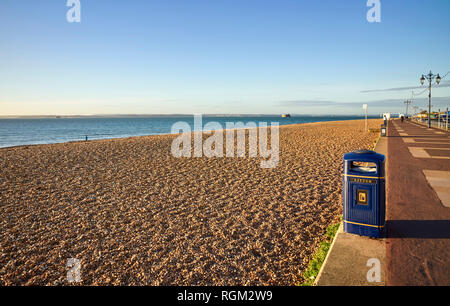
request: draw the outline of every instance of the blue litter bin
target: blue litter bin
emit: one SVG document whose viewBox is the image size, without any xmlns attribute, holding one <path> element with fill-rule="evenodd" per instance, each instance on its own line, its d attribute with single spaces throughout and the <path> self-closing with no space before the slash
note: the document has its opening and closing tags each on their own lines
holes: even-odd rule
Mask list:
<svg viewBox="0 0 450 306">
<path fill-rule="evenodd" d="M 377 238 L 384 237 L 385 231 L 385 156 L 369 150 L 361 150 L 345 154 L 344 159 L 343 196 L 343 212 L 344 232 Z"/>
</svg>

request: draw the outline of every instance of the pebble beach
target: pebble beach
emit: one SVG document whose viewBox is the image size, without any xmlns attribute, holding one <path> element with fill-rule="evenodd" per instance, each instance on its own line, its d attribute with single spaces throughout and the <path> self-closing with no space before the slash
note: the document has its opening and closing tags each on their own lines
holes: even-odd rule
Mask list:
<svg viewBox="0 0 450 306">
<path fill-rule="evenodd" d="M 345 153 L 360 149 L 372 149 L 380 132 L 364 132 L 364 119 L 279 126 L 280 153 L 278 167 L 265 169 L 260 167 L 260 158 L 174 157 L 171 153 L 171 145 L 176 135 L 162 135 L 42 145 L 23 146 L 0 149 L 0 285 L 67 285 L 68 260 L 74 258 L 80 261 L 81 285 L 296 285 L 305 281 L 302 276 L 310 259 L 323 239 L 328 226 L 339 221 L 342 213 L 342 158 Z M 382 120 L 370 119 L 369 128 L 379 129 Z"/>
</svg>

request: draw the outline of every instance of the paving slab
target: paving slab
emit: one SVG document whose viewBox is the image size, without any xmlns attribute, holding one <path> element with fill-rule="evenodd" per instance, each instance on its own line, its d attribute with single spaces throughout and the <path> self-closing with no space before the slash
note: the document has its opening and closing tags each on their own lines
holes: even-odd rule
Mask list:
<svg viewBox="0 0 450 306">
<path fill-rule="evenodd" d="M 374 239 L 355 235 L 343 232 L 343 225 L 341 224 L 340 228 L 333 242 L 333 244 L 320 272 L 316 281 L 316 286 L 384 286 L 386 277 L 385 274 L 385 259 L 386 255 L 385 248 L 385 239 Z M 380 282 L 369 282 L 367 275 L 373 266 L 373 259 L 378 260 L 380 265 Z"/>
<path fill-rule="evenodd" d="M 450 171 L 427 170 L 423 170 L 425 176 L 427 180 L 430 185 L 435 191 L 440 199 L 442 203 L 445 207 L 450 207 Z"/>
</svg>

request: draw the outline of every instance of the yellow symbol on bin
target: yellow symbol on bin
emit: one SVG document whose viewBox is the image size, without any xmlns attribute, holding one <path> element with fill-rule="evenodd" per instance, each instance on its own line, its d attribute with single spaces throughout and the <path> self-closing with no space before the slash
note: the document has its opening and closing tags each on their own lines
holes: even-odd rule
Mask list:
<svg viewBox="0 0 450 306">
<path fill-rule="evenodd" d="M 366 202 L 366 194 L 364 193 L 360 193 L 359 196 L 359 202 Z"/>
<path fill-rule="evenodd" d="M 366 190 L 358 190 L 357 193 L 358 199 L 357 203 L 359 204 L 366 205 L 368 204 L 368 191 Z"/>
</svg>

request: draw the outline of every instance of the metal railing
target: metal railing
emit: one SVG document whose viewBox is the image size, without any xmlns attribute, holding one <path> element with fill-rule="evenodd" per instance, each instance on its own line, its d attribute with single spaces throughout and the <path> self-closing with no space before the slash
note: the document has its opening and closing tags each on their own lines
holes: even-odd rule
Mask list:
<svg viewBox="0 0 450 306">
<path fill-rule="evenodd" d="M 431 126 L 435 128 L 441 129 L 447 131 L 449 131 L 449 123 L 450 117 L 449 120 L 446 120 L 446 118 L 440 118 L 440 121 L 439 119 L 431 120 Z M 428 119 L 411 118 L 410 120 L 416 123 L 426 126 L 428 126 Z"/>
</svg>

